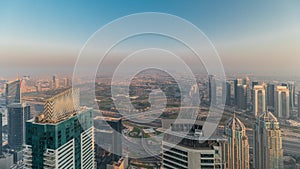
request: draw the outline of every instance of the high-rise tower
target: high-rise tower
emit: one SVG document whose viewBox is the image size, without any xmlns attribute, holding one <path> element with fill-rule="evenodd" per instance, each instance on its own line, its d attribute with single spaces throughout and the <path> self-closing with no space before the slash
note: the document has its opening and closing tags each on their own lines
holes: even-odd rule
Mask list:
<svg viewBox="0 0 300 169">
<path fill-rule="evenodd" d="M 0 134 L 1 132 L 0 137 L 0 156 L 2 156 L 3 152 L 2 141 L 3 143 L 2 132 L 3 128 L 2 127 L 2 112 L 0 112 Z"/>
<path fill-rule="evenodd" d="M 253 100 L 253 104 L 254 108 L 253 108 L 255 116 L 259 116 L 264 112 L 267 110 L 266 101 L 266 94 L 265 87 L 262 85 L 255 85 L 253 89 L 253 98 L 254 96 Z"/>
<path fill-rule="evenodd" d="M 298 118 L 300 118 L 300 90 L 298 93 Z"/>
<path fill-rule="evenodd" d="M 10 147 L 11 148 L 15 150 L 21 150 L 23 147 L 24 142 L 25 144 L 25 132 L 26 128 L 25 125 L 26 121 L 30 119 L 31 118 L 30 113 L 30 107 L 28 104 L 24 103 L 13 103 L 9 105 L 8 106 L 8 143 Z"/>
<path fill-rule="evenodd" d="M 70 89 L 47 100 L 44 113 L 38 117 L 26 123 L 26 143 L 24 157 L 25 168 L 43 169 L 41 168 L 56 169 L 72 168 L 75 169 L 94 169 L 95 164 L 94 159 L 94 145 L 93 122 L 93 110 L 82 107 L 79 107 L 79 90 Z"/>
<path fill-rule="evenodd" d="M 295 107 L 295 82 L 291 81 L 290 81 L 286 83 L 282 83 L 282 86 L 286 86 L 289 91 L 289 102 L 290 100 L 289 105 L 290 109 L 293 110 Z"/>
<path fill-rule="evenodd" d="M 275 96 L 275 85 L 273 84 L 269 84 L 271 83 L 267 84 L 267 93 L 266 91 L 267 95 L 266 93 L 267 97 L 267 105 L 269 109 L 273 112 L 274 112 L 275 102 L 275 98 L 274 100 Z"/>
<path fill-rule="evenodd" d="M 215 105 L 217 101 L 217 92 L 216 94 L 217 90 L 216 85 L 216 80 L 214 76 L 213 75 L 209 75 L 209 80 L 208 78 L 209 86 L 209 103 L 213 105 Z"/>
<path fill-rule="evenodd" d="M 162 154 L 163 168 L 167 169 L 172 168 L 192 169 L 196 168 L 201 169 L 207 168 L 211 168 L 226 169 L 225 164 L 224 149 L 225 139 L 220 137 L 215 136 L 211 136 L 209 139 L 205 138 L 202 132 L 202 126 L 194 124 L 173 124 L 171 128 L 172 132 L 165 134 L 162 142 L 163 152 Z M 189 132 L 186 136 L 186 130 L 189 130 Z M 190 127 L 189 125 L 194 125 Z"/>
<path fill-rule="evenodd" d="M 6 106 L 7 106 L 12 103 L 20 103 L 21 101 L 21 80 L 18 79 L 18 80 L 6 84 Z"/>
<path fill-rule="evenodd" d="M 275 98 L 275 115 L 279 118 L 289 118 L 290 116 L 290 104 L 289 89 L 285 86 L 278 86 L 276 87 Z"/>
<path fill-rule="evenodd" d="M 224 82 L 222 88 L 222 94 L 224 99 L 226 99 L 225 103 L 224 101 L 225 105 L 230 106 L 231 104 L 231 86 L 229 82 Z"/>
<path fill-rule="evenodd" d="M 237 103 L 236 101 L 237 105 L 236 104 L 237 108 L 237 109 L 242 110 L 246 110 L 247 108 L 247 85 L 242 85 L 238 84 L 237 86 L 236 93 L 237 91 L 236 97 Z"/>
<path fill-rule="evenodd" d="M 254 155 L 253 153 L 254 161 L 253 159 L 254 168 L 265 169 L 283 169 L 283 158 L 282 137 L 282 133 L 277 118 L 270 112 L 265 112 L 265 113 L 261 115 L 262 116 L 256 118 L 256 122 L 253 129 L 253 149 Z"/>
<path fill-rule="evenodd" d="M 227 163 L 227 167 L 225 168 L 232 169 L 238 169 L 236 168 L 244 169 L 248 169 L 250 168 L 249 161 L 250 161 L 249 154 L 249 147 L 248 138 L 246 134 L 246 129 L 245 125 L 234 115 L 235 116 L 226 123 L 225 131 L 225 135 L 228 140 L 225 147 L 225 151 L 226 155 L 225 155 Z"/>
</svg>

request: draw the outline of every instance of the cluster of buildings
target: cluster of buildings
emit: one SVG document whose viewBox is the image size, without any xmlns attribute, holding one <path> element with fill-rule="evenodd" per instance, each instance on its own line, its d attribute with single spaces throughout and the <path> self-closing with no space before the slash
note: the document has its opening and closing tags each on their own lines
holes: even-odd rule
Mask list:
<svg viewBox="0 0 300 169">
<path fill-rule="evenodd" d="M 245 169 L 255 168 L 264 169 L 284 169 L 283 160 L 282 137 L 281 132 L 277 118 L 270 112 L 265 112 L 258 116 L 253 127 L 253 159 L 251 163 L 250 149 L 245 126 L 241 120 L 235 116 L 226 122 L 225 128 L 223 137 L 217 134 L 208 137 L 203 134 L 201 125 L 192 124 L 172 124 L 170 133 L 165 134 L 162 144 L 163 151 L 162 156 L 162 161 L 163 168 L 168 169 L 176 168 L 191 169 L 197 168 L 206 169 L 238 169 L 236 168 Z"/>
<path fill-rule="evenodd" d="M 248 78 L 239 78 L 229 81 L 223 82 L 221 89 L 218 89 L 218 79 L 214 76 L 210 74 L 208 84 L 209 82 L 209 103 L 217 105 L 223 102 L 226 106 L 233 107 L 237 110 L 245 112 L 248 111 L 253 112 L 257 116 L 261 113 L 266 111 L 271 111 L 277 118 L 282 119 L 287 119 L 300 117 L 300 98 L 300 90 L 297 94 L 296 91 L 295 82 L 277 83 L 260 83 L 256 81 L 252 81 Z"/>
<path fill-rule="evenodd" d="M 45 168 L 49 169 L 66 168 L 82 168 L 86 169 L 103 168 L 123 169 L 128 167 L 128 159 L 122 156 L 122 119 L 109 117 L 95 117 L 92 109 L 80 106 L 79 99 L 79 89 L 69 89 L 46 100 L 44 104 L 44 111 L 34 118 L 31 114 L 29 105 L 23 102 L 21 96 L 21 89 L 22 81 L 18 80 L 6 85 L 6 98 L 8 127 L 7 132 L 8 144 L 0 147 L 0 169 L 15 168 Z M 246 125 L 235 115 L 225 123 L 224 130 L 222 135 L 216 133 L 208 137 L 204 135 L 202 125 L 191 123 L 171 123 L 170 131 L 165 133 L 162 142 L 161 164 L 163 168 L 175 168 L 192 169 L 196 168 L 207 169 L 213 168 L 226 169 L 234 169 L 238 168 L 245 169 L 255 168 L 264 169 L 284 169 L 283 159 L 282 134 L 278 118 L 288 119 L 291 115 L 290 110 L 295 108 L 295 87 L 289 83 L 280 85 L 253 83 L 249 91 L 247 79 L 242 80 L 238 79 L 234 81 L 233 100 L 231 95 L 232 87 L 228 82 L 222 86 L 227 89 L 222 91 L 229 100 L 226 105 L 236 106 L 238 109 L 251 110 L 255 117 L 252 130 L 253 149 L 250 148 Z M 212 90 L 216 85 L 214 77 L 209 76 L 209 98 L 212 104 L 217 101 L 217 90 Z M 2 134 L 2 116 L 0 116 L 0 130 Z M 94 143 L 102 143 L 100 145 Z"/>
<path fill-rule="evenodd" d="M 0 169 L 19 168 L 24 168 L 24 160 L 29 154 L 24 153 L 24 146 L 27 140 L 26 136 L 30 136 L 27 129 L 30 129 L 26 123 L 34 117 L 31 112 L 31 108 L 30 105 L 23 101 L 21 92 L 22 94 L 24 88 L 23 84 L 29 79 L 28 77 L 20 79 L 18 76 L 18 79 L 13 82 L 3 81 L 4 85 L 2 86 L 4 89 L 2 95 L 3 100 L 1 100 L 1 109 L 5 108 L 5 111 L 1 111 L 0 118 L 0 138 L 1 142 L 0 151 Z M 71 108 L 73 105 L 65 103 L 66 98 L 73 99 L 69 97 L 71 92 L 69 92 L 68 97 L 60 98 L 55 100 L 65 100 L 60 103 L 64 107 L 50 107 L 54 105 L 53 102 L 46 102 L 45 107 L 45 111 L 53 112 L 60 112 L 61 114 L 68 115 L 65 107 Z M 2 118 L 5 117 L 5 122 L 7 127 L 4 128 L 3 122 Z M 51 116 L 50 113 L 44 113 L 48 116 Z M 64 112 L 58 111 L 60 108 Z M 79 124 L 78 128 L 80 128 L 82 124 Z M 35 144 L 40 145 L 40 142 Z M 45 133 L 46 136 L 49 133 Z M 44 128 L 43 126 L 39 128 Z M 56 80 L 55 78 L 52 79 Z"/>
</svg>

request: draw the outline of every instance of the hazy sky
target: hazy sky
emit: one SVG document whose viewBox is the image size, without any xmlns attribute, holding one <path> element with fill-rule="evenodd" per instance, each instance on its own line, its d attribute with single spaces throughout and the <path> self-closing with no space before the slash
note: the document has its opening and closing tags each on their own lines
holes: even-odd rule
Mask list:
<svg viewBox="0 0 300 169">
<path fill-rule="evenodd" d="M 210 1 L 144 0 L 117 1 L 113 0 L 101 1 L 74 1 L 48 0 L 42 1 L 32 0 L 24 1 L 19 0 L 12 1 L 0 1 L 0 76 L 9 76 L 18 72 L 22 72 L 30 74 L 39 73 L 50 73 L 71 72 L 80 49 L 91 35 L 100 28 L 114 19 L 130 14 L 142 12 L 161 12 L 176 15 L 190 21 L 205 33 L 215 46 L 220 55 L 226 71 L 231 73 L 236 72 L 260 74 L 269 74 L 298 75 L 300 68 L 300 1 L 278 1 L 274 0 L 264 1 Z"/>
</svg>

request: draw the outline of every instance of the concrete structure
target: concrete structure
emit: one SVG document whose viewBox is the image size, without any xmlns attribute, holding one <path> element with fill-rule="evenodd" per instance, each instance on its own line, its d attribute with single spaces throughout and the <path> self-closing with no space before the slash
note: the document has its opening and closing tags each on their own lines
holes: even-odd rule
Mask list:
<svg viewBox="0 0 300 169">
<path fill-rule="evenodd" d="M 163 152 L 162 154 L 163 168 L 167 169 L 172 168 L 194 169 L 196 168 L 200 169 L 209 168 L 214 168 L 225 169 L 225 164 L 224 149 L 225 139 L 218 137 L 211 137 L 208 139 L 203 136 L 202 131 L 202 126 L 197 125 L 189 126 L 189 124 L 173 124 L 171 128 L 172 128 L 170 133 L 165 133 L 162 144 Z M 188 129 L 189 131 L 186 136 L 185 132 L 184 129 Z"/>
<path fill-rule="evenodd" d="M 253 158 L 253 162 L 254 168 L 265 169 L 283 169 L 283 158 L 282 137 L 282 133 L 277 118 L 270 112 L 266 112 L 259 117 L 257 117 L 256 122 L 253 129 L 253 153 L 254 151 Z"/>
<path fill-rule="evenodd" d="M 225 155 L 227 163 L 226 164 L 226 168 L 229 169 L 238 169 L 236 168 L 245 169 L 249 169 L 250 167 L 249 147 L 248 138 L 246 134 L 246 129 L 245 125 L 234 115 L 234 117 L 229 120 L 226 124 L 225 129 L 225 136 L 228 140 L 225 147 L 225 151 L 226 155 Z"/>
<path fill-rule="evenodd" d="M 78 107 L 79 103 L 78 99 L 72 99 L 72 89 L 70 89 L 49 99 L 46 104 L 54 103 L 54 106 L 46 105 L 47 109 L 44 113 L 35 119 L 31 120 L 26 123 L 26 142 L 24 156 L 25 169 L 33 168 L 62 169 L 68 168 L 79 169 L 95 169 L 94 154 L 93 114 L 93 110 L 82 107 Z M 74 103 L 73 107 L 69 104 Z M 78 98 L 80 96 L 75 94 Z M 65 114 L 61 115 L 63 111 Z"/>
<path fill-rule="evenodd" d="M 275 98 L 275 115 L 279 118 L 289 118 L 290 116 L 290 102 L 289 89 L 285 86 L 278 86 L 276 87 Z"/>
<path fill-rule="evenodd" d="M 25 135 L 26 129 L 25 125 L 26 121 L 30 119 L 31 118 L 30 111 L 30 107 L 28 104 L 24 103 L 13 103 L 9 105 L 8 106 L 8 141 L 9 147 L 17 151 L 22 149 L 25 142 Z"/>
<path fill-rule="evenodd" d="M 9 169 L 14 165 L 13 156 L 12 154 L 3 154 L 5 155 L 1 155 L 0 158 L 0 169 Z"/>
<path fill-rule="evenodd" d="M 256 117 L 260 116 L 261 114 L 267 110 L 266 97 L 266 91 L 264 86 L 262 85 L 255 85 L 253 89 L 253 98 L 254 96 L 253 101 L 253 106 L 254 106 L 253 110 Z"/>
</svg>

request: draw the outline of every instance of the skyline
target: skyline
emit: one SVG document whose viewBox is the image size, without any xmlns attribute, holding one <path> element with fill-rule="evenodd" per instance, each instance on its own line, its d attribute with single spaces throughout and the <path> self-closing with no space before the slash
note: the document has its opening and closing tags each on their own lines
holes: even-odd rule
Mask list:
<svg viewBox="0 0 300 169">
<path fill-rule="evenodd" d="M 18 72 L 25 72 L 29 74 L 45 74 L 63 72 L 72 73 L 75 62 L 80 50 L 91 35 L 105 25 L 118 18 L 131 14 L 145 12 L 157 12 L 166 13 L 180 17 L 192 23 L 205 33 L 214 45 L 223 63 L 226 73 L 246 73 L 260 75 L 270 74 L 295 76 L 300 69 L 298 65 L 300 50 L 297 46 L 300 42 L 300 24 L 299 20 L 300 12 L 296 7 L 300 5 L 300 1 L 280 1 L 249 3 L 251 2 L 221 2 L 214 4 L 195 1 L 188 2 L 180 1 L 173 2 L 167 1 L 162 2 L 156 1 L 143 1 L 143 4 L 136 1 L 131 1 L 127 3 L 120 3 L 120 1 L 107 1 L 86 3 L 80 2 L 35 2 L 33 6 L 29 1 L 20 1 L 8 2 L 2 1 L 0 7 L 0 20 L 2 24 L 0 28 L 0 55 L 1 61 L 0 65 L 2 73 L 0 76 L 14 75 Z"/>
</svg>

